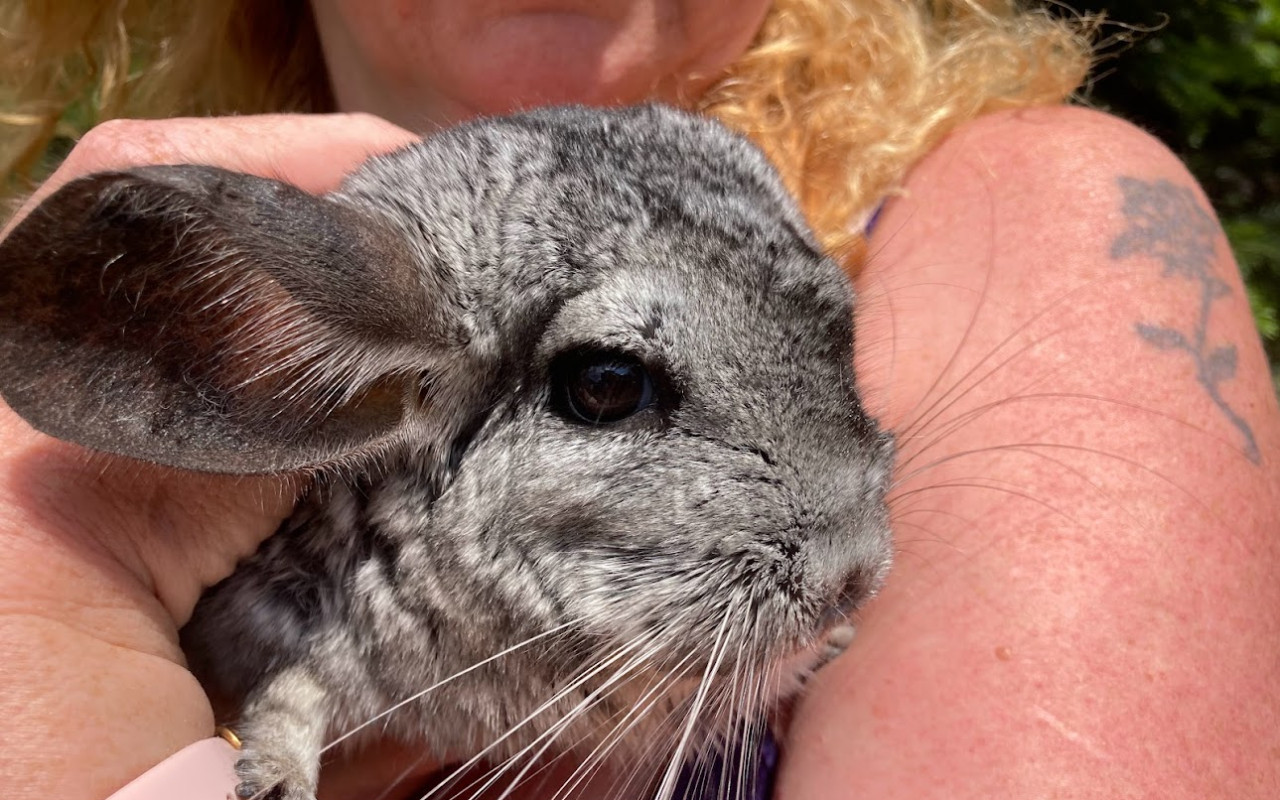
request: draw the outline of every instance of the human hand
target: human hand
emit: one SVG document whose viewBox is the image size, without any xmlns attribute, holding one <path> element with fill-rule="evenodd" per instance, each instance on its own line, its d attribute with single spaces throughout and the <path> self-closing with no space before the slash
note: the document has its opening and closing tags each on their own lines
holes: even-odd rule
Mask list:
<svg viewBox="0 0 1280 800">
<path fill-rule="evenodd" d="M 213 733 L 213 714 L 206 696 L 185 667 L 176 637 L 202 590 L 222 578 L 274 530 L 293 505 L 302 480 L 295 478 L 234 478 L 183 473 L 89 453 L 34 432 L 8 409 L 0 406 L 0 653 L 0 716 L 6 723 L 0 766 L 11 798 L 103 798 L 176 750 Z M 280 179 L 315 193 L 331 189 L 362 160 L 415 140 L 409 132 L 367 115 L 279 116 L 206 120 L 186 119 L 106 123 L 87 134 L 59 169 L 32 197 L 6 229 L 58 187 L 86 173 L 152 164 L 199 163 Z"/>
</svg>

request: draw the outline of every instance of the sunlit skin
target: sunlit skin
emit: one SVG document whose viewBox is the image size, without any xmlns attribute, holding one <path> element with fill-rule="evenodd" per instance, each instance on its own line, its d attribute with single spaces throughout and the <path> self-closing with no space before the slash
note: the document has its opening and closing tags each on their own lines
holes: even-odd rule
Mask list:
<svg viewBox="0 0 1280 800">
<path fill-rule="evenodd" d="M 1157 259 L 1112 257 L 1112 245 L 1128 225 L 1116 181 L 1122 176 L 1194 187 L 1184 168 L 1159 143 L 1117 120 L 1082 110 L 1044 109 L 997 114 L 965 126 L 916 167 L 882 215 L 862 277 L 858 345 L 860 378 L 872 408 L 899 434 L 903 456 L 893 506 L 900 555 L 893 575 L 849 652 L 823 672 L 793 722 L 777 795 L 782 799 L 1039 797 L 1270 798 L 1280 792 L 1280 583 L 1275 521 L 1280 518 L 1280 415 L 1234 263 L 1222 240 L 1208 266 L 1230 289 L 1216 305 L 1209 335 L 1238 349 L 1237 372 L 1220 390 L 1254 433 L 1262 458 L 1254 464 L 1185 359 L 1154 348 L 1134 331 L 1150 320 L 1174 327 L 1196 317 L 1194 291 L 1163 276 Z M 97 800 L 213 728 L 209 703 L 182 664 L 175 636 L 201 589 L 220 578 L 286 515 L 296 488 L 280 481 L 197 478 L 108 461 L 41 437 L 8 413 L 0 415 L 0 712 L 5 724 L 0 763 L 8 797 Z M 543 103 L 689 99 L 747 46 L 765 9 L 762 2 L 492 3 L 316 3 L 339 104 L 418 130 L 464 117 Z M 49 184 L 110 167 L 191 161 L 279 177 L 317 192 L 331 187 L 362 158 L 410 141 L 410 131 L 365 115 L 115 123 L 87 135 Z M 386 750 L 329 770 L 325 798 L 361 797 L 418 761 L 418 754 Z"/>
<path fill-rule="evenodd" d="M 313 6 L 337 102 L 346 111 L 367 111 L 417 131 L 479 114 L 496 114 L 542 105 L 572 103 L 614 105 L 656 100 L 676 104 L 689 104 L 749 46 L 769 6 L 767 0 L 476 0 L 395 0 L 315 0 Z"/>
</svg>

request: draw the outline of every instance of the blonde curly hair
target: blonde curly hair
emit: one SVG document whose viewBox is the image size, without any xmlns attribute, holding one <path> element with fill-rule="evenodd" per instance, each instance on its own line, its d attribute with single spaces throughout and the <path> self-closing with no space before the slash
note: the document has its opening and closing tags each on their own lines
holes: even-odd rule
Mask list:
<svg viewBox="0 0 1280 800">
<path fill-rule="evenodd" d="M 697 107 L 752 137 L 772 156 L 826 245 L 855 265 L 860 261 L 861 222 L 922 155 L 959 124 L 996 109 L 1063 102 L 1083 82 L 1091 61 L 1083 26 L 1020 8 L 1015 0 L 775 0 L 754 43 L 699 102 Z M 280 111 L 323 112 L 335 107 L 307 0 L 170 2 L 159 0 L 109 0 L 86 15 L 84 5 L 53 0 L 5 0 L 0 15 L 0 155 L 10 192 L 39 177 L 52 142 L 71 140 L 90 125 L 115 117 L 156 117 Z"/>
</svg>

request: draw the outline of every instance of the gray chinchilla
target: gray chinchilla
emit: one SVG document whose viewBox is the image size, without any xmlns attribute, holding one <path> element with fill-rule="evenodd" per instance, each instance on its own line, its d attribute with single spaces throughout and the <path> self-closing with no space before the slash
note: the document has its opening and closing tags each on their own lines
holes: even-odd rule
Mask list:
<svg viewBox="0 0 1280 800">
<path fill-rule="evenodd" d="M 822 255 L 774 171 L 758 150 L 717 123 L 660 106 L 619 110 L 551 109 L 464 124 L 367 163 L 332 194 L 316 197 L 275 181 L 199 166 L 148 167 L 79 178 L 42 203 L 0 246 L 0 391 L 15 410 L 41 431 L 100 450 L 189 470 L 239 474 L 313 470 L 316 485 L 289 521 L 232 575 L 205 595 L 182 636 L 193 669 L 212 693 L 239 708 L 241 796 L 312 798 L 325 744 L 371 721 L 343 743 L 385 735 L 455 758 L 507 762 L 497 780 L 515 781 L 551 751 L 622 763 L 633 777 L 632 794 L 671 795 L 676 763 L 715 750 L 797 690 L 807 674 L 848 640 L 848 614 L 878 587 L 891 557 L 884 500 L 892 459 L 891 439 L 863 412 L 853 381 L 851 289 L 838 266 Z"/>
</svg>

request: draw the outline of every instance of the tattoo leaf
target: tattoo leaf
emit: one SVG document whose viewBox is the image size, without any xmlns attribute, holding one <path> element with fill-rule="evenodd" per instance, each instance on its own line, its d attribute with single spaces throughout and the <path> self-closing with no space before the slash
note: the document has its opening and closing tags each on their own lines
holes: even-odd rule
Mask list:
<svg viewBox="0 0 1280 800">
<path fill-rule="evenodd" d="M 1223 345 L 1212 350 L 1205 361 L 1204 368 L 1205 380 L 1210 383 L 1216 383 L 1235 376 L 1237 368 L 1237 351 L 1235 345 Z"/>
<path fill-rule="evenodd" d="M 1174 349 L 1191 350 L 1190 345 L 1183 333 L 1174 329 L 1142 323 L 1137 323 L 1136 328 L 1140 336 L 1153 345 L 1161 349 Z"/>
<path fill-rule="evenodd" d="M 1213 269 L 1220 232 L 1211 214 L 1202 207 L 1193 191 L 1162 179 L 1150 182 L 1130 177 L 1119 177 L 1118 182 L 1124 196 L 1123 211 L 1129 227 L 1112 242 L 1111 257 L 1118 259 L 1141 255 L 1155 258 L 1163 264 L 1163 276 L 1189 279 L 1199 284 L 1199 315 L 1188 332 L 1153 324 L 1139 323 L 1134 327 L 1140 336 L 1159 350 L 1183 350 L 1195 361 L 1197 380 L 1230 423 L 1237 428 L 1244 440 L 1246 457 L 1259 464 L 1261 456 L 1252 428 L 1231 406 L 1221 394 L 1219 384 L 1236 376 L 1238 361 L 1237 347 L 1230 344 L 1211 346 L 1208 340 L 1210 316 L 1214 303 L 1232 293 L 1230 285 L 1214 273 Z"/>
</svg>

